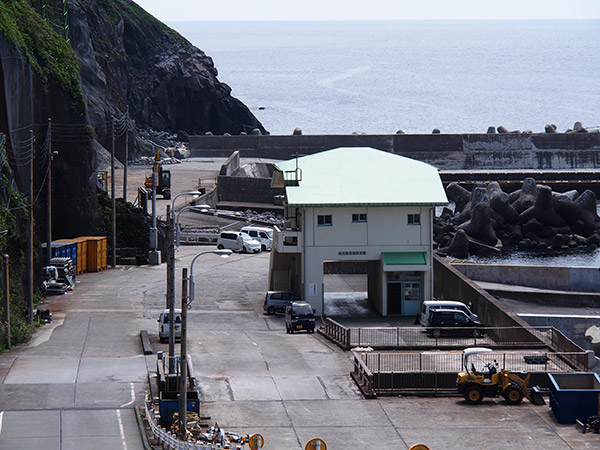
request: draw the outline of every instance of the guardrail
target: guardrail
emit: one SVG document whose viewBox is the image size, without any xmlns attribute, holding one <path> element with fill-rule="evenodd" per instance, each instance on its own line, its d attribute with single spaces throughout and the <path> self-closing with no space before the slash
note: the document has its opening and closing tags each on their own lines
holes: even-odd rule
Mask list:
<svg viewBox="0 0 600 450">
<path fill-rule="evenodd" d="M 180 450 L 214 450 L 226 448 L 224 438 L 223 443 L 213 444 L 203 442 L 185 441 L 180 440 L 172 433 L 159 425 L 155 416 L 150 402 L 146 399 L 144 407 L 147 420 L 151 430 L 154 435 L 162 444 L 163 449 Z"/>
<path fill-rule="evenodd" d="M 506 347 L 520 348 L 525 347 L 550 347 L 559 352 L 579 352 L 583 350 L 552 327 L 530 327 L 525 330 L 521 327 L 483 327 L 469 328 L 401 327 L 347 327 L 330 318 L 325 317 L 321 332 L 341 347 L 347 350 L 356 347 L 371 347 L 377 349 L 411 349 L 416 347 L 427 348 L 443 348 L 473 346 Z"/>
<path fill-rule="evenodd" d="M 463 353 L 369 352 L 353 352 L 353 366 L 352 377 L 366 398 L 373 398 L 379 395 L 391 395 L 402 393 L 456 394 L 456 374 L 463 369 Z M 494 352 L 481 354 L 477 364 L 497 363 L 499 369 L 504 369 L 514 372 L 524 372 L 533 374 L 530 385 L 538 385 L 544 390 L 548 389 L 549 384 L 547 372 L 562 372 L 587 371 L 587 366 L 573 369 L 569 362 L 583 356 L 587 357 L 586 352 L 569 353 L 533 352 Z"/>
</svg>

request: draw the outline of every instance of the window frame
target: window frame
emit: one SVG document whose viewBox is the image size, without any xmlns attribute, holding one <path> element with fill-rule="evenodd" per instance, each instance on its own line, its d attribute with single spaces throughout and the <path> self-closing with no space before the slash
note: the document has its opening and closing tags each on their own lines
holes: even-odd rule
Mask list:
<svg viewBox="0 0 600 450">
<path fill-rule="evenodd" d="M 421 224 L 420 217 L 420 213 L 411 213 L 407 214 L 407 225 L 410 226 L 420 226 Z M 417 221 L 414 221 L 416 217 Z"/>
<path fill-rule="evenodd" d="M 317 216 L 317 226 L 320 227 L 325 227 L 332 226 L 333 224 L 333 219 L 331 214 L 320 214 L 318 215 Z"/>
<path fill-rule="evenodd" d="M 352 223 L 367 223 L 367 213 L 352 213 Z"/>
</svg>

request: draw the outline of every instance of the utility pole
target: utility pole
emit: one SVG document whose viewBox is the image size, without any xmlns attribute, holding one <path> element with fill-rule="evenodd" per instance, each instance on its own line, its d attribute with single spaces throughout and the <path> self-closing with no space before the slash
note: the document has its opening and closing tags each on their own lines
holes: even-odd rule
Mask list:
<svg viewBox="0 0 600 450">
<path fill-rule="evenodd" d="M 129 116 L 128 105 L 126 111 L 126 120 L 125 143 L 125 156 L 124 161 L 123 184 L 123 197 L 124 203 L 127 203 L 127 179 L 128 163 L 129 141 Z"/>
<path fill-rule="evenodd" d="M 180 370 L 180 391 L 178 408 L 179 416 L 179 438 L 184 441 L 187 440 L 186 431 L 187 396 L 187 334 L 186 330 L 187 322 L 187 312 L 189 299 L 188 288 L 187 268 L 182 268 L 182 277 L 181 330 Z"/>
<path fill-rule="evenodd" d="M 167 205 L 167 240 L 168 244 L 167 249 L 167 273 L 166 308 L 169 309 L 169 372 L 173 374 L 174 368 L 173 363 L 175 355 L 174 323 L 175 295 L 174 289 L 175 277 L 175 271 L 174 250 L 173 245 L 174 239 L 172 231 L 173 229 L 173 219 L 170 208 L 170 205 Z"/>
<path fill-rule="evenodd" d="M 34 275 L 33 271 L 34 263 L 33 259 L 34 233 L 34 225 L 33 223 L 34 217 L 34 139 L 33 130 L 30 130 L 30 175 L 29 206 L 29 234 L 28 238 L 29 240 L 28 244 L 29 248 L 28 257 L 28 270 L 29 272 L 28 283 L 27 306 L 26 311 L 28 324 L 32 324 L 33 320 L 33 281 Z"/>
<path fill-rule="evenodd" d="M 112 140 L 111 163 L 111 187 L 112 209 L 112 268 L 116 268 L 116 209 L 115 186 L 115 119 L 113 115 L 112 120 Z"/>
<path fill-rule="evenodd" d="M 47 197 L 47 262 L 48 266 L 52 257 L 51 247 L 52 237 L 52 141 L 51 118 L 48 118 L 48 149 L 47 147 L 48 154 L 47 158 L 48 158 L 48 183 L 47 190 L 48 188 Z"/>
<path fill-rule="evenodd" d="M 10 303 L 9 272 L 9 254 L 3 254 L 3 294 L 5 306 L 4 310 L 5 314 L 6 332 L 6 348 L 10 350 L 11 344 L 11 338 L 10 315 Z"/>
</svg>

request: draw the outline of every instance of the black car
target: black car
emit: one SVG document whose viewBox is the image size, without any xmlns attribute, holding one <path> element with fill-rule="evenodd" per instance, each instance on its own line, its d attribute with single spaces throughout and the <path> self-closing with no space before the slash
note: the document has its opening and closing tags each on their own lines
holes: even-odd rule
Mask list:
<svg viewBox="0 0 600 450">
<path fill-rule="evenodd" d="M 480 321 L 471 319 L 463 310 L 447 309 L 438 309 L 430 311 L 430 316 L 428 332 L 431 334 L 439 336 L 443 334 L 450 335 L 471 336 L 475 334 L 475 329 L 483 326 Z M 481 334 L 481 331 L 477 330 L 478 334 Z"/>
<path fill-rule="evenodd" d="M 286 333 L 292 333 L 298 330 L 305 330 L 310 333 L 314 333 L 315 323 L 315 317 L 314 315 L 315 311 L 308 302 L 293 302 L 286 305 L 285 312 Z"/>
</svg>

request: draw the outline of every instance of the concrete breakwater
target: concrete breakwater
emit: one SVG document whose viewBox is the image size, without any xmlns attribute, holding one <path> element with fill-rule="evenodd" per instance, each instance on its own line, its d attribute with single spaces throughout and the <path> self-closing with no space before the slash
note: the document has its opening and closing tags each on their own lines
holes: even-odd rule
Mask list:
<svg viewBox="0 0 600 450">
<path fill-rule="evenodd" d="M 371 135 L 356 134 L 348 135 L 282 135 L 278 136 L 264 135 L 215 136 L 212 135 L 190 136 L 189 147 L 191 156 L 211 156 L 228 157 L 237 149 L 243 157 L 265 158 L 286 160 L 298 155 L 306 155 L 340 147 L 370 147 L 394 153 L 431 164 L 442 170 L 514 170 L 591 169 L 600 168 L 600 133 L 530 133 L 482 134 L 415 134 Z"/>
</svg>

